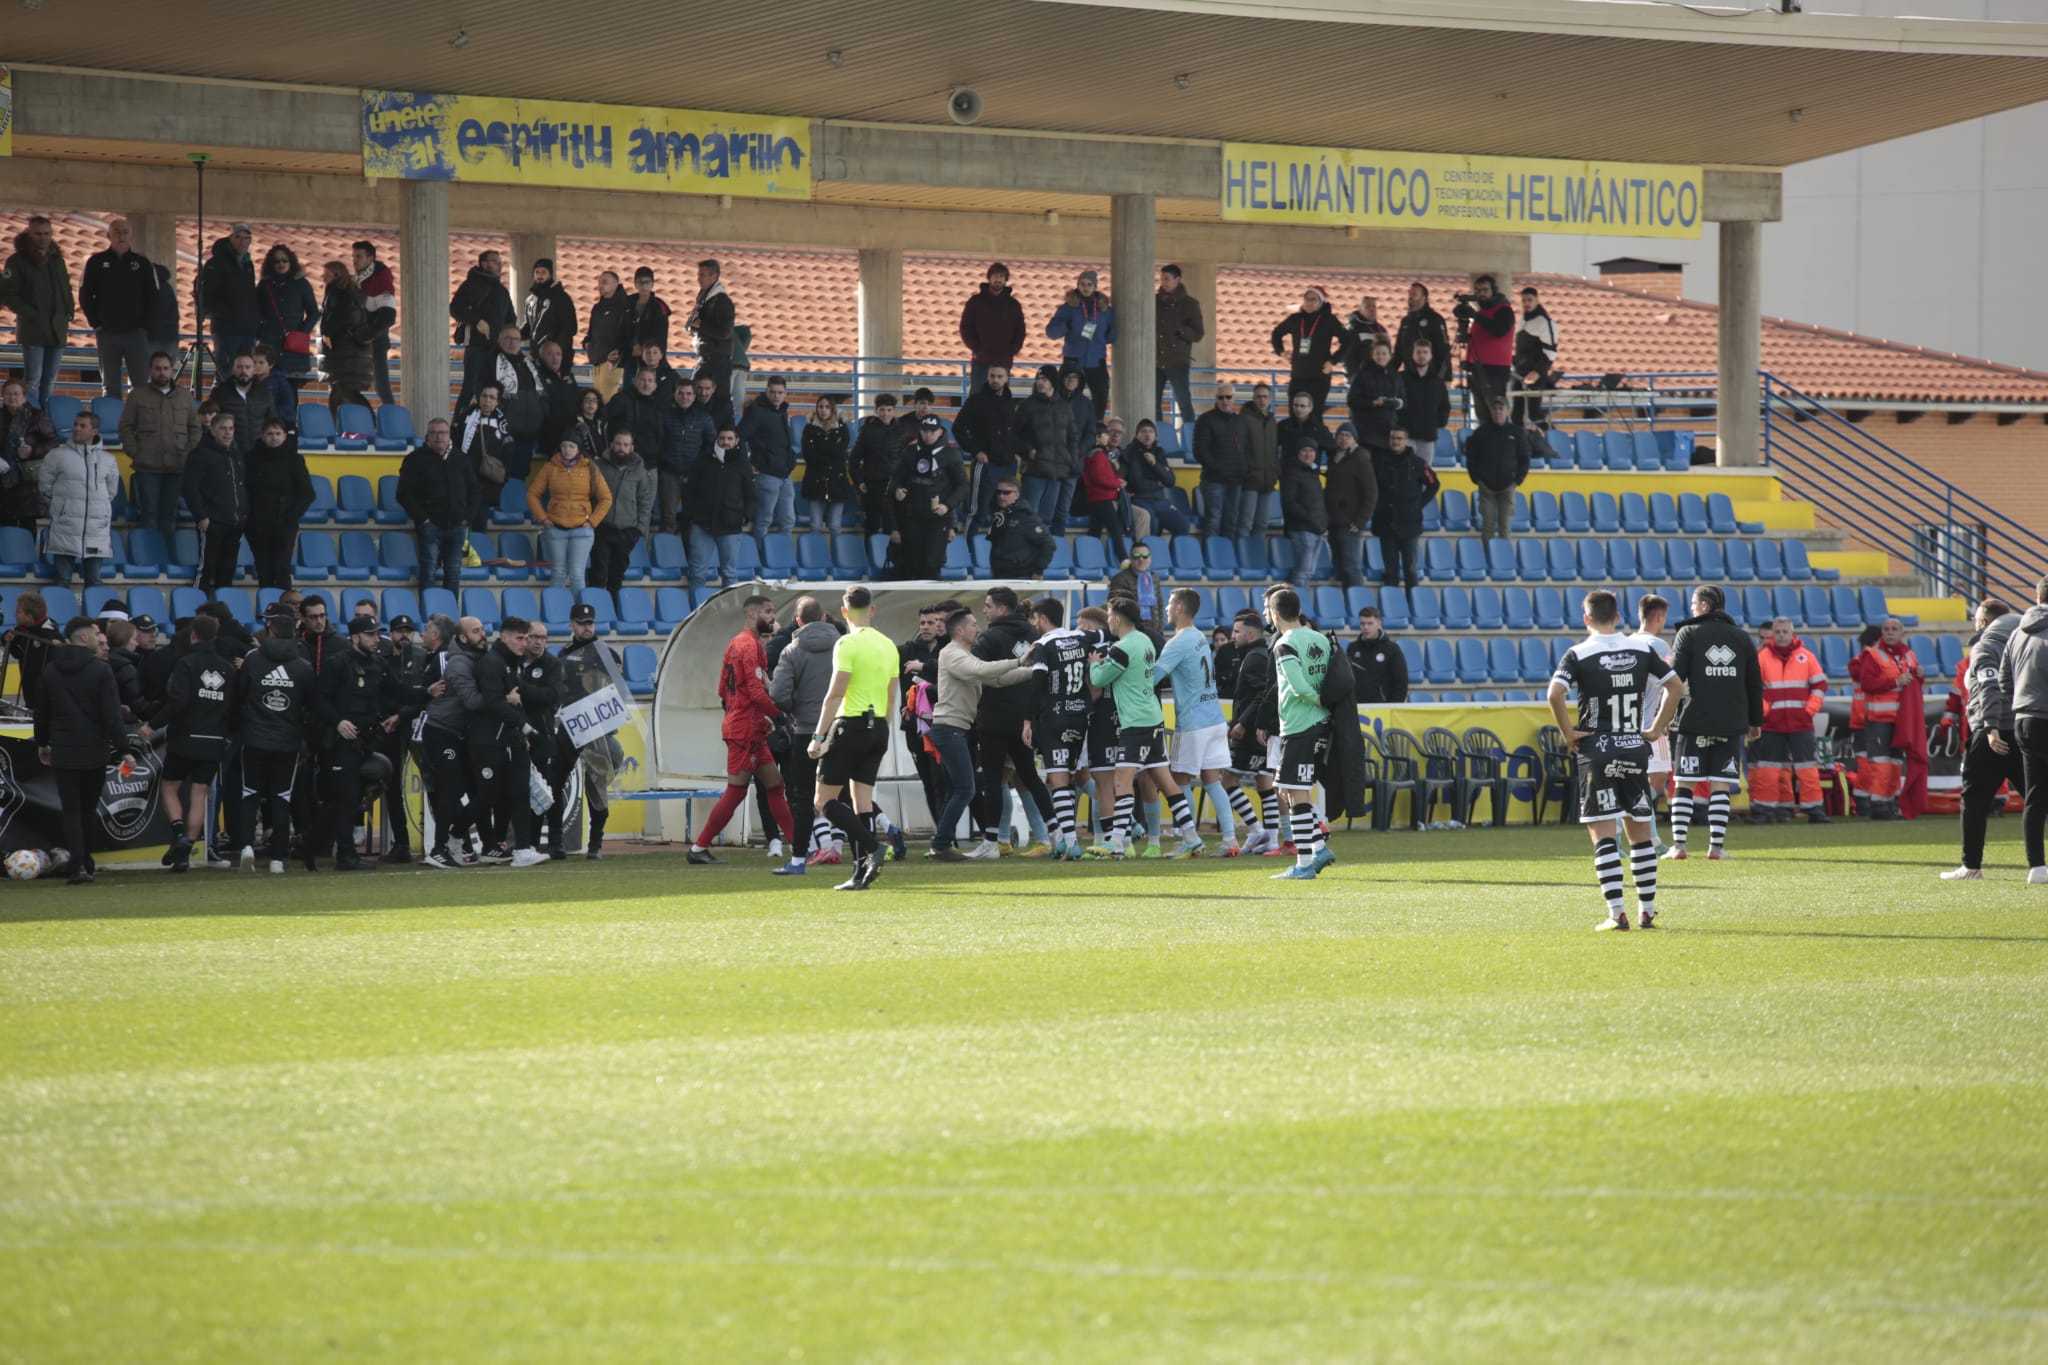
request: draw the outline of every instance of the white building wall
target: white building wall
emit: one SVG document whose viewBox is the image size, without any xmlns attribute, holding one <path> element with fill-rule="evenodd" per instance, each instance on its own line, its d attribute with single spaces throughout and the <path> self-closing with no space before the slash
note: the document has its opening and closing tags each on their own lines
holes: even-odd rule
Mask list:
<svg viewBox="0 0 2048 1365">
<path fill-rule="evenodd" d="M 1784 221 L 1765 227 L 1763 308 L 1766 314 L 2048 371 L 2048 329 L 2035 320 L 2040 240 L 2048 233 L 2048 102 L 1788 168 L 1784 188 Z M 1684 262 L 1686 297 L 1712 302 L 1717 297 L 1717 239 L 1712 223 L 1698 242 L 1602 237 L 1533 237 L 1534 270 L 1596 276 L 1595 262 L 1620 255 Z M 1807 9 L 1881 16 L 2048 22 L 2048 0 L 1818 0 Z"/>
</svg>

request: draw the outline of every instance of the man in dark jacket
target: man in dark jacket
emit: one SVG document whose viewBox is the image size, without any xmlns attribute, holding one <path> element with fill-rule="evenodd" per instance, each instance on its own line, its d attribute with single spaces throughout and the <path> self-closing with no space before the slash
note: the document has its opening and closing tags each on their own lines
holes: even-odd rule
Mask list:
<svg viewBox="0 0 2048 1365">
<path fill-rule="evenodd" d="M 462 385 L 453 410 L 460 413 L 475 398 L 475 385 L 492 372 L 488 362 L 504 329 L 509 326 L 517 332 L 519 319 L 510 295 L 501 279 L 502 261 L 498 251 L 484 251 L 452 297 L 449 312 L 455 324 L 452 340 L 464 346 Z"/>
<path fill-rule="evenodd" d="M 1054 815 L 1050 794 L 1039 775 L 1035 753 L 1021 736 L 1037 710 L 1039 689 L 1035 678 L 1002 687 L 988 686 L 982 691 L 973 726 L 976 791 L 970 809 L 973 825 L 981 830 L 983 844 L 968 857 L 991 858 L 998 856 L 999 827 L 1008 767 L 1014 769 L 1016 783 L 1046 820 Z M 982 602 L 988 622 L 973 649 L 974 658 L 985 661 L 1026 658 L 1036 638 L 1028 615 L 1014 590 L 1001 586 L 989 589 Z"/>
<path fill-rule="evenodd" d="M 175 873 L 188 872 L 194 840 L 187 821 L 203 824 L 208 807 L 209 788 L 215 783 L 235 721 L 239 673 L 234 660 L 218 647 L 219 622 L 205 614 L 190 618 L 190 645 L 171 668 L 163 702 L 153 718 L 152 727 L 168 732 L 161 776 L 164 805 L 172 840 L 164 862 Z"/>
<path fill-rule="evenodd" d="M 1433 463 L 1438 436 L 1450 419 L 1450 404 L 1447 382 L 1439 376 L 1436 354 L 1430 343 L 1418 340 L 1411 348 L 1401 371 L 1403 399 L 1397 426 L 1407 434 L 1407 443 L 1424 461 Z"/>
<path fill-rule="evenodd" d="M 298 622 L 288 609 L 273 607 L 254 651 L 241 664 L 238 728 L 241 739 L 241 824 L 234 834 L 234 843 L 240 846 L 242 869 L 254 871 L 257 856 L 253 846 L 253 824 L 258 804 L 262 802 L 269 843 L 267 858 L 272 874 L 282 874 L 291 840 L 293 795 L 317 686 L 317 675 L 295 639 Z"/>
<path fill-rule="evenodd" d="M 666 412 L 676 406 L 673 399 L 659 392 L 657 373 L 644 367 L 634 374 L 630 384 L 615 395 L 606 409 L 606 420 L 612 433 L 627 432 L 633 437 L 634 450 L 648 454 L 661 450 Z"/>
<path fill-rule="evenodd" d="M 937 580 L 944 565 L 947 547 L 954 535 L 954 521 L 968 493 L 968 481 L 960 449 L 947 439 L 942 421 L 935 415 L 927 415 L 920 423 L 917 442 L 900 457 L 890 487 L 888 524 L 894 580 Z"/>
<path fill-rule="evenodd" d="M 1694 796 L 1709 796 L 1710 860 L 1722 859 L 1733 792 L 1742 785 L 1742 745 L 1760 736 L 1764 713 L 1764 694 L 1757 647 L 1753 636 L 1725 613 L 1725 593 L 1709 584 L 1693 591 L 1691 618 L 1678 630 L 1671 660 L 1672 673 L 1685 683 L 1684 705 L 1672 730 L 1672 756 L 1675 786 L 1672 815 L 1673 846 L 1666 858 L 1685 859 Z"/>
<path fill-rule="evenodd" d="M 1166 452 L 1157 444 L 1157 428 L 1150 418 L 1140 418 L 1131 441 L 1118 452 L 1137 538 L 1142 539 L 1156 534 L 1185 535 L 1191 530 L 1191 523 L 1169 496 L 1168 490 L 1176 485 Z"/>
<path fill-rule="evenodd" d="M 532 354 L 538 355 L 543 344 L 550 339 L 559 342 L 565 357 L 573 353 L 577 320 L 573 302 L 565 287 L 555 278 L 553 258 L 541 257 L 532 266 L 532 286 L 525 298 L 521 332 Z"/>
<path fill-rule="evenodd" d="M 1276 325 L 1270 337 L 1274 354 L 1286 359 L 1290 365 L 1289 397 L 1302 392 L 1311 397 L 1313 412 L 1320 421 L 1347 337 L 1344 326 L 1331 308 L 1327 291 L 1313 284 L 1304 291 L 1302 307 Z"/>
<path fill-rule="evenodd" d="M 954 421 L 954 438 L 970 465 L 973 508 L 956 508 L 956 521 L 962 526 L 986 527 L 997 481 L 1016 478 L 1019 446 L 1016 405 L 1008 385 L 1007 365 L 995 362 L 982 368 L 984 380 L 963 403 Z"/>
<path fill-rule="evenodd" d="M 698 587 L 735 580 L 740 541 L 753 501 L 754 474 L 739 447 L 739 435 L 729 422 L 717 432 L 713 445 L 692 466 L 685 479 L 683 505 L 688 525 L 689 579 Z"/>
<path fill-rule="evenodd" d="M 1980 631 L 1972 643 L 1966 667 L 1968 743 L 1962 763 L 1961 823 L 1962 857 L 1959 868 L 1940 874 L 1944 880 L 1981 880 L 1988 819 L 2003 787 L 2025 793 L 2025 757 L 2017 739 L 2015 714 L 2000 681 L 2001 668 L 2011 640 L 2024 618 L 2000 600 L 1987 598 L 1976 608 L 1975 623 Z"/>
<path fill-rule="evenodd" d="M 1430 306 L 1429 289 L 1418 281 L 1409 286 L 1408 309 L 1400 324 L 1394 341 L 1393 354 L 1403 364 L 1412 356 L 1416 341 L 1427 342 L 1431 348 L 1428 372 L 1447 384 L 1451 376 L 1449 335 L 1444 317 Z"/>
<path fill-rule="evenodd" d="M 526 721 L 516 677 L 524 655 L 527 621 L 510 615 L 501 622 L 498 642 L 489 643 L 481 621 L 466 616 L 457 623 L 458 644 L 473 664 L 466 686 L 457 678 L 450 678 L 467 714 L 466 735 L 467 764 L 485 863 L 529 867 L 546 860 L 532 848 L 532 811 L 529 797 L 530 754 L 523 736 Z"/>
<path fill-rule="evenodd" d="M 599 296 L 592 306 L 584 339 L 586 358 L 592 367 L 618 363 L 625 350 L 625 326 L 630 306 L 630 297 L 616 273 L 607 269 L 599 276 Z"/>
<path fill-rule="evenodd" d="M 1367 606 L 1359 610 L 1359 634 L 1345 649 L 1352 668 L 1355 700 L 1359 705 L 1402 704 L 1408 699 L 1409 675 L 1406 654 L 1391 637 L 1384 632 L 1379 607 Z"/>
<path fill-rule="evenodd" d="M 1283 467 L 1280 490 L 1284 532 L 1293 549 L 1294 567 L 1289 580 L 1303 589 L 1314 583 L 1329 524 L 1323 482 L 1316 468 L 1317 445 L 1312 438 L 1304 436 L 1295 443 L 1292 459 Z"/>
<path fill-rule="evenodd" d="M 1332 550 L 1333 564 L 1340 582 L 1347 587 L 1364 585 L 1364 541 L 1377 505 L 1377 482 L 1372 468 L 1370 452 L 1359 444 L 1354 430 L 1348 421 L 1338 427 L 1337 448 L 1329 461 L 1324 492 L 1328 534 Z"/>
<path fill-rule="evenodd" d="M 860 504 L 863 529 L 867 535 L 883 534 L 886 528 L 889 487 L 897 461 L 908 439 L 915 440 L 914 430 L 907 433 L 897 422 L 895 394 L 876 395 L 871 414 L 862 420 L 855 434 L 850 460 L 851 475 Z"/>
<path fill-rule="evenodd" d="M 687 526 L 687 518 L 679 519 L 678 513 L 688 476 L 697 461 L 716 441 L 717 425 L 706 408 L 698 404 L 695 382 L 676 384 L 671 404 L 662 411 L 661 441 L 657 465 L 657 527 L 660 532 L 677 533 Z"/>
<path fill-rule="evenodd" d="M 1183 273 L 1179 265 L 1170 263 L 1159 267 L 1155 297 L 1155 381 L 1152 387 L 1155 403 L 1154 420 L 1162 418 L 1164 410 L 1159 405 L 1161 393 L 1170 386 L 1178 404 L 1179 420 L 1185 424 L 1195 420 L 1190 384 L 1192 348 L 1205 334 L 1201 302 L 1189 293 L 1183 283 Z"/>
<path fill-rule="evenodd" d="M 793 473 L 797 458 L 790 427 L 786 379 L 780 375 L 770 375 L 761 394 L 748 404 L 738 423 L 738 433 L 755 479 L 754 532 L 757 541 L 770 532 L 792 532 L 795 526 Z"/>
<path fill-rule="evenodd" d="M 1268 738 L 1278 734 L 1276 675 L 1267 642 L 1265 623 L 1257 610 L 1239 610 L 1232 624 L 1232 644 L 1238 652 L 1236 672 L 1232 684 L 1232 702 L 1230 730 L 1231 764 L 1222 781 L 1239 825 L 1257 832 L 1244 840 L 1241 853 L 1246 857 L 1279 850 L 1279 802 L 1274 790 L 1273 772 L 1267 762 Z M 1262 810 L 1255 813 L 1247 785 L 1259 794 Z"/>
<path fill-rule="evenodd" d="M 567 695 L 568 684 L 562 659 L 548 651 L 548 631 L 545 622 L 529 621 L 525 650 L 514 676 L 526 717 L 526 735 L 531 765 L 548 784 L 555 797 L 547 816 L 548 858 L 561 862 L 567 855 L 557 812 L 567 808 L 561 794 L 569 766 L 577 760 L 576 746 L 558 726 L 559 710 Z M 541 818 L 535 814 L 536 852 Z"/>
<path fill-rule="evenodd" d="M 223 362 L 229 367 L 208 395 L 209 401 L 234 420 L 233 447 L 240 454 L 246 454 L 260 438 L 264 424 L 277 415 L 274 399 L 265 383 L 256 377 L 254 359 L 245 352 Z"/>
<path fill-rule="evenodd" d="M 1364 357 L 1353 372 L 1347 402 L 1360 444 L 1373 451 L 1387 448 L 1387 434 L 1396 423 L 1405 404 L 1405 385 L 1399 370 L 1393 365 L 1391 345 L 1383 336 L 1375 336 L 1366 344 Z"/>
<path fill-rule="evenodd" d="M 19 696 L 32 704 L 37 692 L 40 678 L 53 652 L 64 643 L 59 623 L 49 617 L 46 599 L 38 592 L 28 590 L 17 594 L 14 600 L 14 624 L 5 634 L 6 653 L 20 664 Z"/>
<path fill-rule="evenodd" d="M 93 881 L 94 867 L 86 842 L 85 820 L 99 796 L 110 756 L 130 749 L 113 672 L 100 656 L 105 647 L 94 620 L 77 616 L 65 624 L 65 644 L 55 649 L 33 700 L 33 733 L 40 761 L 51 770 L 60 797 L 65 846 L 71 857 L 70 885 Z"/>
<path fill-rule="evenodd" d="M 349 648 L 348 636 L 332 623 L 326 598 L 317 593 L 305 595 L 301 604 L 296 638 L 317 679 L 331 659 Z"/>
<path fill-rule="evenodd" d="M 256 342 L 260 317 L 255 272 L 250 250 L 253 234 L 248 223 L 235 222 L 228 235 L 214 241 L 201 277 L 201 305 L 212 335 L 212 345 L 216 369 L 224 371 L 236 355 L 248 352 Z"/>
<path fill-rule="evenodd" d="M 654 292 L 655 278 L 652 268 L 640 266 L 634 272 L 634 292 L 629 302 L 625 326 L 631 351 L 640 354 L 649 343 L 658 345 L 666 354 L 671 307 Z"/>
<path fill-rule="evenodd" d="M 1515 425 L 1546 428 L 1543 394 L 1551 385 L 1558 349 L 1558 329 L 1540 302 L 1537 289 L 1526 286 L 1520 293 L 1523 313 L 1514 338 L 1513 370 L 1518 383 L 1513 415 Z"/>
<path fill-rule="evenodd" d="M 1397 426 L 1390 434 L 1390 449 L 1372 457 L 1379 498 L 1370 528 L 1382 545 L 1384 564 L 1383 583 L 1387 588 L 1402 585 L 1412 590 L 1419 584 L 1420 544 L 1425 506 L 1436 497 L 1440 483 L 1430 465 L 1409 448 L 1406 430 Z"/>
<path fill-rule="evenodd" d="M 387 265 L 378 260 L 376 244 L 366 239 L 353 242 L 351 252 L 352 271 L 362 292 L 371 334 L 374 392 L 381 403 L 393 402 L 389 363 L 390 334 L 397 322 L 397 291 L 395 278 Z"/>
<path fill-rule="evenodd" d="M 980 393 L 991 368 L 1001 368 L 1007 373 L 1017 355 L 1023 348 L 1026 336 L 1023 309 L 1009 289 L 1009 273 L 1006 266 L 999 262 L 989 265 L 984 282 L 963 306 L 958 333 L 971 358 L 969 390 Z"/>
<path fill-rule="evenodd" d="M 1201 503 L 1201 534 L 1206 538 L 1232 535 L 1240 517 L 1240 500 L 1244 495 L 1251 468 L 1250 437 L 1239 413 L 1233 385 L 1219 381 L 1213 407 L 1196 419 L 1193 436 L 1193 455 L 1201 474 L 1197 490 Z"/>
<path fill-rule="evenodd" d="M 694 377 L 709 377 L 714 381 L 716 394 L 729 395 L 735 347 L 736 308 L 722 281 L 722 265 L 718 260 L 707 258 L 697 263 L 698 292 L 685 326 L 694 338 L 699 364 Z"/>
<path fill-rule="evenodd" d="M 108 248 L 87 258 L 78 291 L 78 305 L 95 332 L 103 388 L 107 395 L 120 399 L 125 391 L 122 370 L 125 364 L 127 385 L 140 386 L 148 381 L 151 347 L 147 327 L 155 302 L 157 275 L 150 260 L 131 249 L 131 229 L 126 219 L 117 217 L 107 223 Z"/>
<path fill-rule="evenodd" d="M 240 543 L 249 518 L 246 468 L 234 417 L 224 411 L 215 414 L 200 441 L 188 457 L 181 482 L 182 495 L 202 537 L 202 560 L 197 586 L 210 597 L 219 587 L 232 583 L 236 577 Z"/>
<path fill-rule="evenodd" d="M 1252 385 L 1250 401 L 1239 406 L 1239 416 L 1247 434 L 1249 469 L 1239 505 L 1237 522 L 1231 534 L 1236 538 L 1264 535 L 1274 511 L 1273 503 L 1281 469 L 1278 423 L 1273 410 L 1273 393 L 1271 386 L 1262 381 Z"/>
<path fill-rule="evenodd" d="M 998 482 L 988 537 L 990 572 L 997 579 L 1035 579 L 1040 577 L 1050 563 L 1054 552 L 1053 539 L 1033 507 L 1020 496 L 1014 479 Z"/>
<path fill-rule="evenodd" d="M 317 871 L 316 859 L 331 845 L 336 871 L 370 870 L 371 864 L 357 856 L 353 834 L 361 815 L 363 764 L 379 750 L 379 737 L 396 729 L 399 709 L 396 687 L 379 652 L 380 635 L 374 618 L 359 616 L 350 621 L 347 647 L 330 653 L 318 670 L 313 733 L 318 776 L 319 818 L 308 832 L 302 856 L 307 871 Z"/>
<path fill-rule="evenodd" d="M 1283 473 L 1287 464 L 1292 462 L 1302 440 L 1311 440 L 1317 447 L 1319 465 L 1335 451 L 1334 435 L 1316 412 L 1312 397 L 1303 393 L 1296 393 L 1290 397 L 1290 413 L 1276 424 L 1277 447 Z"/>
<path fill-rule="evenodd" d="M 1017 406 L 1016 427 L 1023 502 L 1035 510 L 1039 520 L 1048 524 L 1055 522 L 1063 499 L 1070 504 L 1080 465 L 1080 436 L 1074 424 L 1074 406 L 1060 390 L 1061 372 L 1048 365 L 1037 372 L 1031 393 Z"/>
<path fill-rule="evenodd" d="M 424 444 L 414 449 L 402 461 L 396 498 L 414 525 L 419 567 L 418 588 L 440 586 L 454 592 L 460 588 L 462 550 L 467 538 L 468 520 L 478 497 L 476 464 L 454 450 L 449 422 L 437 416 L 427 424 Z"/>
<path fill-rule="evenodd" d="M 1489 423 L 1468 434 L 1463 448 L 1468 472 L 1474 484 L 1474 522 L 1482 542 L 1509 537 L 1515 492 L 1527 479 L 1530 465 L 1530 446 L 1523 426 L 1509 421 L 1509 402 L 1502 396 L 1489 397 Z"/>
</svg>

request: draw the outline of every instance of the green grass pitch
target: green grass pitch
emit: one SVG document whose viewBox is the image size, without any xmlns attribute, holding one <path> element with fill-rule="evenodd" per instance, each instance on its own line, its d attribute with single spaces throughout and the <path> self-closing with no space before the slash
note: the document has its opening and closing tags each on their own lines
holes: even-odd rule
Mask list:
<svg viewBox="0 0 2048 1365">
<path fill-rule="evenodd" d="M 1310 886 L 1268 881 L 1279 859 L 1102 866 L 892 864 L 869 895 L 832 895 L 832 878 L 774 879 L 758 851 L 700 870 L 671 854 L 463 873 L 105 875 L 98 886 L 0 885 L 0 1362 L 1410 1361 L 2041 1361 L 2048 1349 L 2048 889 L 2020 885 L 2017 819 L 1994 825 L 1993 880 L 1951 886 L 1952 822 L 1735 831 L 1735 862 L 1664 864 L 1661 930 L 1599 935 L 1587 843 L 1575 829 L 1339 836 L 1340 865 Z"/>
</svg>

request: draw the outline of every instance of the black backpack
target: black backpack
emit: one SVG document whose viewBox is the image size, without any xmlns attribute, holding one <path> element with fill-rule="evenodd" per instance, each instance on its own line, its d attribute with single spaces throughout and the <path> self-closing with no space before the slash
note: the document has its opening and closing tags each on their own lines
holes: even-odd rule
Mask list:
<svg viewBox="0 0 2048 1365">
<path fill-rule="evenodd" d="M 1320 685 L 1318 700 L 1323 707 L 1334 712 L 1355 704 L 1355 678 L 1350 661 L 1344 650 L 1338 647 L 1333 636 L 1324 635 L 1330 649 L 1330 656 L 1325 675 Z"/>
</svg>

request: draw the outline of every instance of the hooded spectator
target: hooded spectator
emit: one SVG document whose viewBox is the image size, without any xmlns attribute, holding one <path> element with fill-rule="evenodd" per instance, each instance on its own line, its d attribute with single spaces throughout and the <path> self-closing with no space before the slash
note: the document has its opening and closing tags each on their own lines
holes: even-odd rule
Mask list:
<svg viewBox="0 0 2048 1365">
<path fill-rule="evenodd" d="M 1020 502 L 1030 505 L 1040 523 L 1049 526 L 1057 520 L 1063 526 L 1062 503 L 1070 503 L 1080 466 L 1079 437 L 1075 425 L 1075 404 L 1059 391 L 1061 372 L 1048 365 L 1037 372 L 1031 393 L 1018 405 L 1016 422 L 1019 454 Z M 1083 398 L 1091 430 L 1093 425 L 1092 406 Z"/>
<path fill-rule="evenodd" d="M 70 323 L 76 311 L 72 285 L 62 252 L 53 237 L 49 218 L 35 214 L 14 241 L 15 250 L 0 268 L 0 307 L 14 311 L 18 341 L 22 349 L 23 378 L 36 409 L 47 409 Z"/>
<path fill-rule="evenodd" d="M 312 368 L 312 330 L 319 322 L 322 314 L 312 286 L 290 245 L 277 242 L 267 251 L 257 283 L 258 304 L 257 338 L 271 347 L 278 369 L 295 388 L 302 387 Z"/>
</svg>

